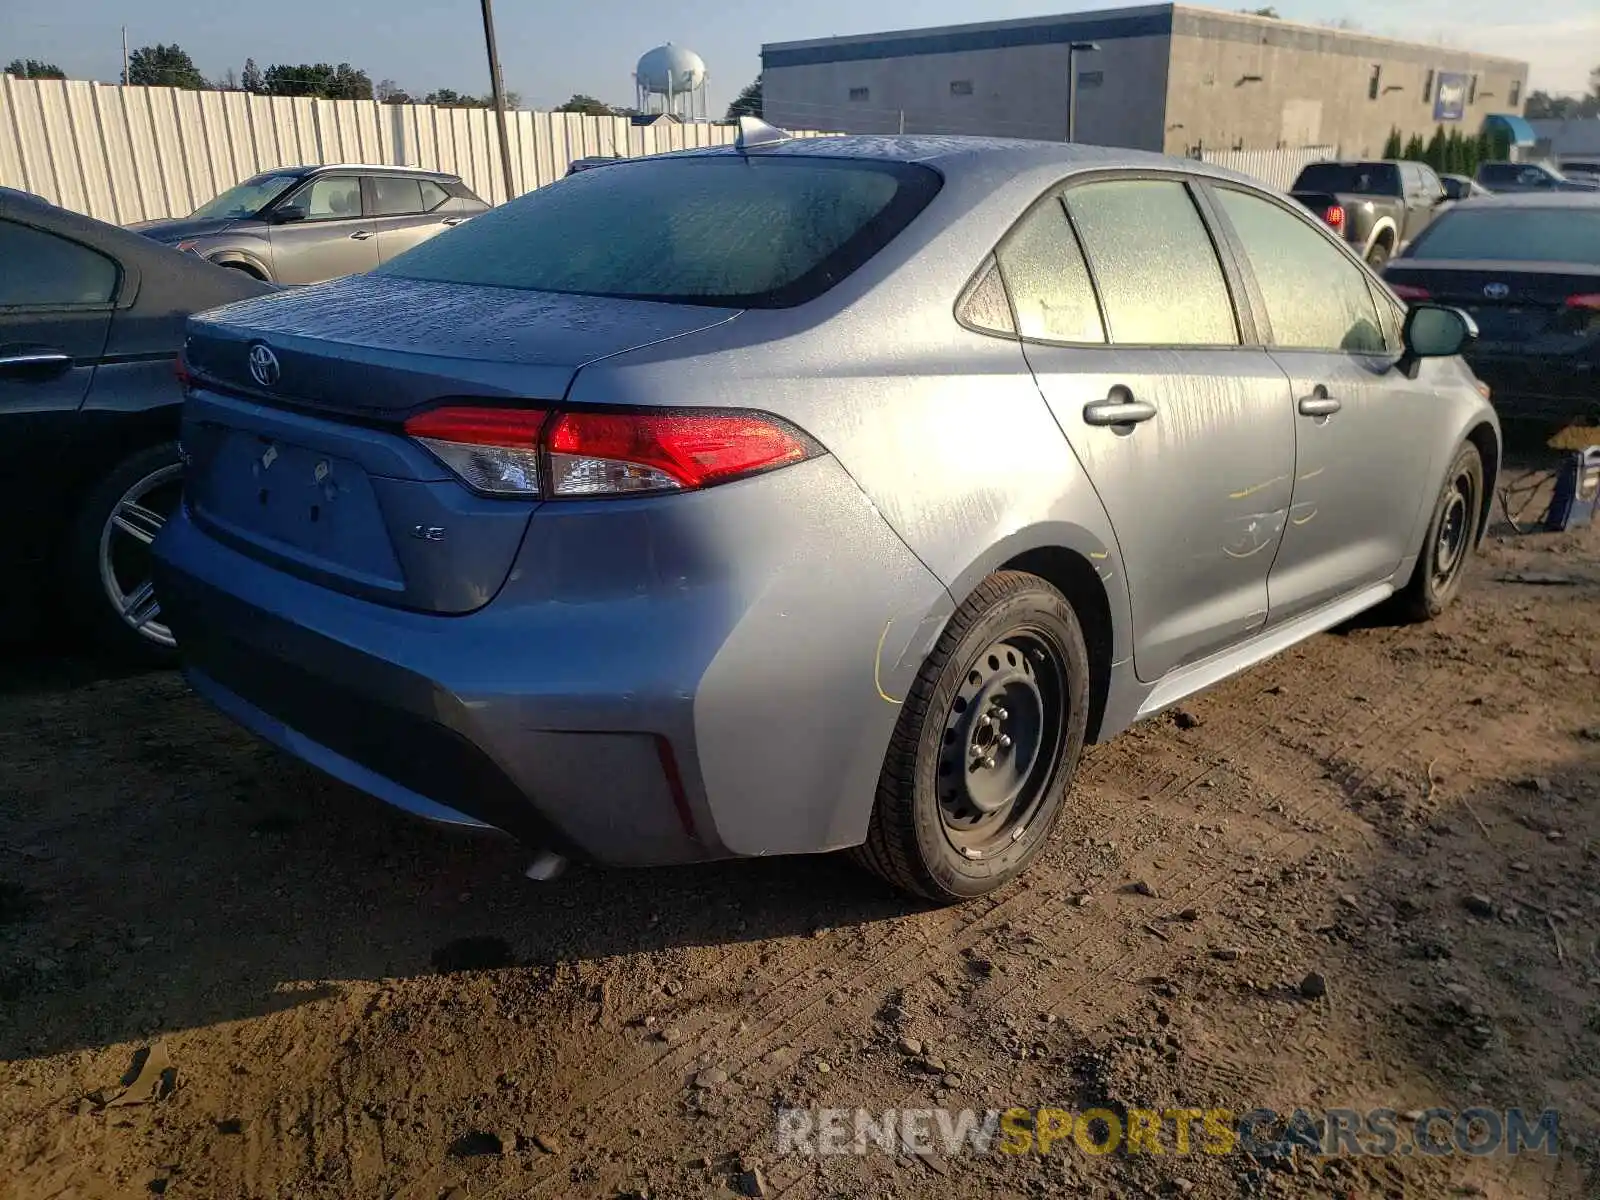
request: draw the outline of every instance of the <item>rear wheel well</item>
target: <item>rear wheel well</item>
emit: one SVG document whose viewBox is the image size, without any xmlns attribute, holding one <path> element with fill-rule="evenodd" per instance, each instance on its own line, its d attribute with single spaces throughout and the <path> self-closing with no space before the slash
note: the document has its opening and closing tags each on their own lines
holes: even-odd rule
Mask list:
<svg viewBox="0 0 1600 1200">
<path fill-rule="evenodd" d="M 1392 250 L 1396 243 L 1396 232 L 1393 227 L 1385 226 L 1378 230 L 1372 241 L 1372 246 L 1386 245 Z"/>
<path fill-rule="evenodd" d="M 1113 629 L 1109 604 L 1104 587 L 1094 566 L 1078 553 L 1062 547 L 1050 546 L 1028 550 L 995 569 L 1027 572 L 1045 580 L 1062 592 L 1074 609 L 1084 636 L 1090 670 L 1090 697 L 1086 741 L 1092 743 L 1097 739 L 1106 704 L 1110 681 L 1113 640 Z"/>
<path fill-rule="evenodd" d="M 237 260 L 213 260 L 215 264 L 227 268 L 237 270 L 261 281 L 266 281 L 267 277 L 263 271 L 248 262 Z"/>
<path fill-rule="evenodd" d="M 1479 540 L 1487 530 L 1495 499 L 1500 462 L 1500 450 L 1498 440 L 1491 425 L 1484 421 L 1468 432 L 1467 439 L 1478 449 L 1483 466 L 1484 484 L 1479 517 Z"/>
</svg>

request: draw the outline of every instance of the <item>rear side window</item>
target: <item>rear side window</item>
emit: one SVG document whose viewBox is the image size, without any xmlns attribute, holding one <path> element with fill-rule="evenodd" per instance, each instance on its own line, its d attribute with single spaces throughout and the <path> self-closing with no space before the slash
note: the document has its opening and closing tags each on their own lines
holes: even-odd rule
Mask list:
<svg viewBox="0 0 1600 1200">
<path fill-rule="evenodd" d="M 421 197 L 421 211 L 431 212 L 449 199 L 449 194 L 439 184 L 432 180 L 418 180 Z"/>
<path fill-rule="evenodd" d="M 110 303 L 117 285 L 118 269 L 114 261 L 77 243 L 22 224 L 0 220 L 0 308 L 75 305 L 98 305 Z"/>
<path fill-rule="evenodd" d="M 1262 295 L 1272 328 L 1273 345 L 1286 348 L 1378 354 L 1386 350 L 1386 340 L 1365 273 L 1304 220 L 1261 198 L 1229 189 L 1217 189 L 1215 194 L 1239 238 Z"/>
<path fill-rule="evenodd" d="M 446 238 L 430 240 L 379 268 L 380 273 L 418 279 L 590 295 L 736 307 L 787 307 L 816 297 L 851 273 L 903 229 L 939 189 L 940 177 L 928 168 L 907 163 L 784 155 L 748 158 L 730 154 L 640 160 L 577 173 L 472 220 Z"/>
<path fill-rule="evenodd" d="M 1517 164 L 1488 164 L 1479 169 L 1478 176 L 1483 182 L 1490 185 L 1513 183 L 1518 180 L 1521 170 Z"/>
<path fill-rule="evenodd" d="M 1016 312 L 1018 331 L 1025 338 L 1057 342 L 1104 344 L 1105 334 L 1088 269 L 1058 194 L 1038 203 L 1007 236 L 996 255 Z"/>
<path fill-rule="evenodd" d="M 1076 186 L 1066 192 L 1066 203 L 1081 236 L 1103 302 L 1111 342 L 1136 345 L 1238 345 L 1240 340 L 1236 317 L 1218 256 L 1185 184 L 1167 180 L 1116 180 Z"/>
<path fill-rule="evenodd" d="M 419 181 L 413 178 L 379 175 L 370 176 L 373 200 L 372 216 L 386 216 L 415 214 L 423 212 L 422 193 Z"/>
<path fill-rule="evenodd" d="M 1497 207 L 1492 202 L 1450 210 L 1436 221 L 1409 247 L 1408 259 L 1495 260 L 1580 263 L 1600 267 L 1600 204 L 1592 208 L 1545 208 Z"/>
</svg>

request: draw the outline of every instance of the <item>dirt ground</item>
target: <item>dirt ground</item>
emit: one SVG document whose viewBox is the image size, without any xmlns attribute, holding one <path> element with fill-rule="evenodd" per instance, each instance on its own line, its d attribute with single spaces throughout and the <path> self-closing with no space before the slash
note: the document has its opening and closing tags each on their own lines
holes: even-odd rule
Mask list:
<svg viewBox="0 0 1600 1200">
<path fill-rule="evenodd" d="M 1432 626 L 1396 627 L 1372 619 L 1318 638 L 1086 756 L 1065 825 L 1026 881 L 985 902 L 943 911 L 913 906 L 833 857 L 631 873 L 578 866 L 554 884 L 530 884 L 515 846 L 421 828 L 259 744 L 198 702 L 172 673 L 109 678 L 82 664 L 36 660 L 9 667 L 0 683 L 0 1197 L 392 1198 L 1103 1195 L 1110 1196 L 1600 1196 L 1600 532 L 1519 537 L 1500 526 L 1457 606 Z M 1253 1109 L 1559 1109 L 1560 1155 L 1345 1158 L 1111 1154 L 808 1157 L 776 1154 L 776 1108 L 1097 1106 Z"/>
</svg>

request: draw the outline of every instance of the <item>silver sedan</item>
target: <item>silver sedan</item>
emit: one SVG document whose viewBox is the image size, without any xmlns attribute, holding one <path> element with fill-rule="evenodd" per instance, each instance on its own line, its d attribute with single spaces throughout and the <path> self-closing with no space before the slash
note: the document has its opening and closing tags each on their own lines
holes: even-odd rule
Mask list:
<svg viewBox="0 0 1600 1200">
<path fill-rule="evenodd" d="M 853 849 L 865 865 L 911 893 L 947 902 L 984 894 L 1014 879 L 1049 842 L 1084 747 L 1377 604 L 1425 620 L 1451 603 L 1481 532 L 1500 459 L 1500 431 L 1484 390 L 1457 355 L 1475 336 L 1470 319 L 1450 308 L 1404 305 L 1331 233 L 1280 193 L 1194 161 L 1037 142 L 908 137 L 793 140 L 752 122 L 736 146 L 615 163 L 540 189 L 361 277 L 232 305 L 190 323 L 185 445 L 193 460 L 185 506 L 158 539 L 159 587 L 194 685 L 236 720 L 337 777 L 432 820 L 505 829 L 541 850 L 540 875 L 573 854 L 626 865 Z"/>
</svg>

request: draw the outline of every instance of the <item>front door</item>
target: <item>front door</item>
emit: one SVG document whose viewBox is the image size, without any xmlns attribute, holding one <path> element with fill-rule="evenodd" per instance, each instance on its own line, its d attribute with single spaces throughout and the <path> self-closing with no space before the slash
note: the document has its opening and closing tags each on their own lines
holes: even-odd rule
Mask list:
<svg viewBox="0 0 1600 1200">
<path fill-rule="evenodd" d="M 276 214 L 293 213 L 298 219 L 273 223 L 270 234 L 274 277 L 279 283 L 304 284 L 371 270 L 379 264 L 377 234 L 372 220 L 364 214 L 361 184 L 358 176 L 320 175 L 307 182 L 273 210 Z"/>
<path fill-rule="evenodd" d="M 120 279 L 117 263 L 88 247 L 26 224 L 0 220 L 0 502 L 10 518 L 9 551 L 24 559 L 35 559 L 50 548 L 40 540 L 59 525 L 59 508 L 67 499 L 57 484 L 70 476 L 57 457 L 65 448 L 106 343 Z"/>
<path fill-rule="evenodd" d="M 1418 515 L 1437 473 L 1424 436 L 1432 394 L 1393 368 L 1399 354 L 1397 312 L 1380 310 L 1379 304 L 1393 307 L 1360 265 L 1295 208 L 1253 193 L 1218 185 L 1213 188 L 1219 208 L 1236 234 L 1262 303 L 1271 355 L 1288 375 L 1294 399 L 1296 450 L 1295 484 L 1288 524 L 1269 582 L 1272 624 L 1280 623 L 1363 588 L 1390 580 L 1409 553 Z M 1414 422 L 1419 436 L 1408 436 Z"/>
<path fill-rule="evenodd" d="M 1247 638 L 1268 620 L 1267 576 L 1286 520 L 1294 461 L 1293 411 L 1284 374 L 1262 349 L 1243 344 L 1238 317 L 1218 256 L 1187 185 L 1178 178 L 1110 178 L 1069 186 L 1038 203 L 1002 244 L 997 256 L 1013 302 L 1027 357 L 1045 398 L 1107 510 L 1129 578 L 1136 674 L 1149 682 Z"/>
</svg>

